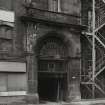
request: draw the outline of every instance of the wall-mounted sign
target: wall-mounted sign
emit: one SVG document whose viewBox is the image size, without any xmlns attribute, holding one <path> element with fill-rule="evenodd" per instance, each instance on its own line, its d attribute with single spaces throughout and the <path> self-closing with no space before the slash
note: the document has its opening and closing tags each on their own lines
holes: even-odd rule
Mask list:
<svg viewBox="0 0 105 105">
<path fill-rule="evenodd" d="M 26 63 L 16 62 L 0 62 L 0 72 L 26 72 Z"/>
<path fill-rule="evenodd" d="M 14 12 L 12 11 L 0 10 L 0 20 L 3 21 L 10 22 L 14 22 Z"/>
</svg>

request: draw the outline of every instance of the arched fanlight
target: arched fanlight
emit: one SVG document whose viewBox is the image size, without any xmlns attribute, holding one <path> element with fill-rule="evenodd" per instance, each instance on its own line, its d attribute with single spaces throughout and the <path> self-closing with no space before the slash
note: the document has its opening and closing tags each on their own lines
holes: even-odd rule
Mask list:
<svg viewBox="0 0 105 105">
<path fill-rule="evenodd" d="M 52 57 L 57 58 L 57 59 L 61 57 L 65 57 L 66 55 L 65 56 L 66 52 L 65 49 L 66 51 L 66 49 L 64 44 L 60 44 L 62 43 L 58 40 L 56 40 L 52 38 L 53 39 L 48 39 L 45 41 L 45 45 L 44 43 L 40 50 L 40 54 L 39 52 L 40 57 Z"/>
</svg>

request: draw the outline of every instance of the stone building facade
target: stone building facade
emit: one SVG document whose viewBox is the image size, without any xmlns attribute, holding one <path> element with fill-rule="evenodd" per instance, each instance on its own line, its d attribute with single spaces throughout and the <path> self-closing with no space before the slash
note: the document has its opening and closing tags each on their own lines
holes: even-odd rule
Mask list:
<svg viewBox="0 0 105 105">
<path fill-rule="evenodd" d="M 1 18 L 0 23 L 0 67 L 0 93 L 1 99 L 4 95 L 6 99 L 9 96 L 15 97 L 19 97 L 19 99 L 28 103 L 36 103 L 44 101 L 68 101 L 68 102 L 72 101 L 81 100 L 80 83 L 81 59 L 81 43 L 80 41 L 81 33 L 84 28 L 81 24 L 81 1 L 79 0 L 22 0 L 0 0 L 1 11 L 9 12 L 7 14 L 12 11 L 13 15 L 10 18 L 14 18 L 13 21 L 6 21 Z"/>
</svg>

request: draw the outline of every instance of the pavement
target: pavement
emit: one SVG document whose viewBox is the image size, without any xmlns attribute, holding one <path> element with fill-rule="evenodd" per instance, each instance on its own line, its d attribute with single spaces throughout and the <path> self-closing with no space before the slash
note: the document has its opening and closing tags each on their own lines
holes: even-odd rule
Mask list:
<svg viewBox="0 0 105 105">
<path fill-rule="evenodd" d="M 53 102 L 48 102 L 45 104 L 38 104 L 41 105 L 105 105 L 105 99 L 100 100 L 102 99 L 98 99 L 96 100 L 83 100 L 75 102 L 65 103 L 67 102 L 57 102 L 59 103 Z"/>
<path fill-rule="evenodd" d="M 0 105 L 105 105 L 105 99 L 98 99 L 96 100 L 83 100 L 75 102 L 65 103 L 67 102 L 47 102 L 43 104 L 33 104 L 19 103 L 20 102 L 14 103 L 16 102 L 9 104 L 11 103 L 5 104 L 7 103 L 1 103 L 0 101 Z"/>
</svg>

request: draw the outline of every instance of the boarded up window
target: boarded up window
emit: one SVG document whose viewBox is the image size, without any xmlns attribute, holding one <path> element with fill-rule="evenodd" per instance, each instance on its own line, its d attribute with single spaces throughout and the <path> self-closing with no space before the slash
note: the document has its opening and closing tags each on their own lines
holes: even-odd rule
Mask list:
<svg viewBox="0 0 105 105">
<path fill-rule="evenodd" d="M 18 63 L 20 62 L 0 62 L 0 92 L 15 91 L 26 91 L 27 87 L 26 76 L 26 68 L 25 65 L 26 67 L 25 63 L 20 63 L 22 62 Z"/>
<path fill-rule="evenodd" d="M 1 73 L 0 74 L 0 92 L 7 91 L 7 74 Z"/>
<path fill-rule="evenodd" d="M 26 80 L 26 74 L 24 73 L 16 73 L 18 74 L 14 73 L 0 73 L 0 92 L 13 91 L 26 91 L 27 87 Z"/>
<path fill-rule="evenodd" d="M 8 74 L 8 91 L 22 91 L 26 90 L 26 85 L 27 87 L 26 82 L 26 74 L 24 73 L 10 73 L 12 74 Z"/>
</svg>

